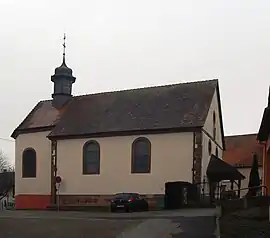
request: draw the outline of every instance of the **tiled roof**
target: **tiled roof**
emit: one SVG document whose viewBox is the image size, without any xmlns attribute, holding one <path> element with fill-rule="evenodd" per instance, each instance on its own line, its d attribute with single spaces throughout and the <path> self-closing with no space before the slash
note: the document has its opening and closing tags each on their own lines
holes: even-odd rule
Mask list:
<svg viewBox="0 0 270 238">
<path fill-rule="evenodd" d="M 22 123 L 14 132 L 11 136 L 16 137 L 17 133 L 25 131 L 29 129 L 38 128 L 54 127 L 50 136 L 87 135 L 99 133 L 111 132 L 151 130 L 181 128 L 199 127 L 203 126 L 213 97 L 215 91 L 218 86 L 218 80 L 208 80 L 195 82 L 153 87 L 111 92 L 100 93 L 74 97 L 66 107 L 64 111 L 60 112 L 51 106 L 51 101 L 43 101 L 38 104 Z"/>
<path fill-rule="evenodd" d="M 259 130 L 257 137 L 257 140 L 261 142 L 266 142 L 268 140 L 270 132 L 270 86 L 269 89 L 268 98 L 268 102 L 267 106 L 264 110 L 263 116 L 262 119 Z"/>
<path fill-rule="evenodd" d="M 20 130 L 33 128 L 46 127 L 53 126 L 59 118 L 59 111 L 52 106 L 51 101 L 52 100 L 47 100 L 49 101 L 42 101 L 38 103 L 30 113 L 19 127 Z"/>
<path fill-rule="evenodd" d="M 223 160 L 228 163 L 234 166 L 239 167 L 249 167 L 252 165 L 253 159 L 253 155 L 255 152 L 258 156 L 258 160 L 260 167 L 262 164 L 263 152 L 263 148 L 261 147 L 257 141 L 257 134 L 248 134 L 244 135 L 225 136 L 226 151 L 224 151 Z"/>
<path fill-rule="evenodd" d="M 261 123 L 257 137 L 257 139 L 261 142 L 266 142 L 268 139 L 270 132 L 270 108 L 268 107 L 266 107 L 264 111 Z"/>
<path fill-rule="evenodd" d="M 218 182 L 224 180 L 241 180 L 245 179 L 245 176 L 240 173 L 235 167 L 220 159 L 216 156 L 212 154 L 206 171 L 207 177 L 213 181 Z"/>
</svg>

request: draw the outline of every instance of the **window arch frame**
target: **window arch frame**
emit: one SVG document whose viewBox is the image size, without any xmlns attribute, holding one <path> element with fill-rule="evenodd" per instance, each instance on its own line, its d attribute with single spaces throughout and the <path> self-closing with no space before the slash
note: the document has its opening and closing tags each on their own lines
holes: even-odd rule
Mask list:
<svg viewBox="0 0 270 238">
<path fill-rule="evenodd" d="M 218 147 L 216 147 L 215 152 L 216 157 L 220 156 L 219 155 L 218 151 Z"/>
<path fill-rule="evenodd" d="M 217 112 L 213 111 L 213 124 L 215 127 L 216 123 L 216 113 Z"/>
<path fill-rule="evenodd" d="M 210 138 L 208 141 L 208 154 L 211 155 L 212 155 L 212 142 Z"/>
<path fill-rule="evenodd" d="M 213 111 L 213 139 L 216 140 L 216 113 L 217 112 Z"/>
<path fill-rule="evenodd" d="M 132 144 L 132 150 L 131 167 L 131 173 L 134 174 L 147 174 L 151 173 L 151 148 L 151 143 L 149 139 L 145 137 L 139 137 L 135 139 Z M 137 158 L 136 157 L 136 144 L 142 141 L 147 143 L 148 154 L 147 152 L 147 154 L 148 164 L 147 169 L 141 169 L 141 170 L 136 167 L 136 163 L 135 163 Z"/>
<path fill-rule="evenodd" d="M 22 154 L 22 178 L 36 178 L 37 176 L 37 154 L 35 149 L 31 147 L 25 148 Z M 26 155 L 27 152 L 33 152 L 34 154 L 34 160 L 30 157 L 27 157 Z M 29 170 L 29 165 L 27 166 L 28 163 L 30 163 L 30 168 Z M 28 161 L 28 162 L 24 160 L 28 160 L 27 159 L 31 161 Z M 34 162 L 34 166 L 31 164 Z M 31 167 L 32 165 L 33 167 Z M 27 168 L 28 166 L 28 170 Z"/>
<path fill-rule="evenodd" d="M 100 143 L 99 145 L 98 141 L 94 140 L 90 140 L 86 142 L 85 142 L 83 146 L 83 157 L 82 170 L 82 174 L 85 175 L 99 175 L 100 173 L 100 163 L 101 165 L 100 158 Z M 97 170 L 94 172 L 88 171 L 87 168 L 87 154 L 86 156 L 87 147 L 91 144 L 95 144 L 93 145 L 97 146 L 98 152 L 98 163 Z"/>
</svg>

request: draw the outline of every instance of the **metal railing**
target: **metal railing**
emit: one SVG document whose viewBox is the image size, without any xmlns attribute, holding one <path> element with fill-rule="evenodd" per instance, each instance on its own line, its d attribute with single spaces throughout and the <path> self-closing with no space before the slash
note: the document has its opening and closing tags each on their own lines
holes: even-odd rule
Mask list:
<svg viewBox="0 0 270 238">
<path fill-rule="evenodd" d="M 0 196 L 0 210 L 6 210 L 4 209 L 14 208 L 15 205 L 14 198 L 13 196 L 9 196 L 9 190 L 7 190 L 3 192 Z"/>
<path fill-rule="evenodd" d="M 3 192 L 5 193 L 1 194 L 0 201 L 0 210 L 4 210 L 7 204 L 6 200 L 4 199 L 6 198 L 8 193 L 7 192 Z"/>
<path fill-rule="evenodd" d="M 223 190 L 224 189 L 222 185 L 217 185 L 215 191 L 211 195 L 210 192 L 209 183 L 205 182 L 200 183 L 196 184 L 198 191 L 200 191 L 200 201 L 203 202 L 211 202 L 222 200 L 228 200 L 237 199 L 235 200 L 241 199 L 244 197 L 249 196 L 248 193 L 243 196 L 240 196 L 240 191 L 244 191 L 249 190 L 247 191 L 257 190 L 255 196 L 269 195 L 268 194 L 268 190 L 267 186 L 263 185 L 258 186 L 241 188 L 237 189 L 233 189 Z M 208 201 L 210 200 L 205 198 L 213 196 L 214 200 Z M 260 193 L 257 192 L 261 189 Z"/>
<path fill-rule="evenodd" d="M 250 191 L 248 190 L 257 189 L 264 188 L 264 191 L 262 191 L 262 195 L 266 195 L 268 194 L 268 190 L 267 186 L 263 185 L 258 186 L 250 187 L 242 188 L 233 190 L 229 190 L 227 191 L 235 192 L 247 190 Z M 246 194 L 245 198 L 247 196 Z"/>
</svg>

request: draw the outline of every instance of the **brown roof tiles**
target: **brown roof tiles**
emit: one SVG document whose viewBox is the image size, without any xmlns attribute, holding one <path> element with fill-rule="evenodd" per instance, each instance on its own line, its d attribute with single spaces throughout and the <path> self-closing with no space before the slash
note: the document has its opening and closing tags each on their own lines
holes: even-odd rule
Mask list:
<svg viewBox="0 0 270 238">
<path fill-rule="evenodd" d="M 249 167 L 252 165 L 253 159 L 253 153 L 257 153 L 260 167 L 262 165 L 263 151 L 262 147 L 259 144 L 256 139 L 257 135 L 258 134 L 245 134 L 247 135 L 243 135 L 227 136 L 225 137 L 226 151 L 224 151 L 223 160 L 228 163 L 234 166 L 239 167 Z"/>
<path fill-rule="evenodd" d="M 51 101 L 41 101 L 14 132 L 11 136 L 16 137 L 16 134 L 27 130 L 31 128 L 40 128 L 53 127 L 50 136 L 93 135 L 99 133 L 166 129 L 181 128 L 199 127 L 203 126 L 213 97 L 215 91 L 218 86 L 218 80 L 211 80 L 207 81 L 203 81 L 162 86 L 112 92 L 85 95 L 73 97 L 70 103 L 66 106 L 66 110 L 62 113 L 52 107 Z"/>
</svg>

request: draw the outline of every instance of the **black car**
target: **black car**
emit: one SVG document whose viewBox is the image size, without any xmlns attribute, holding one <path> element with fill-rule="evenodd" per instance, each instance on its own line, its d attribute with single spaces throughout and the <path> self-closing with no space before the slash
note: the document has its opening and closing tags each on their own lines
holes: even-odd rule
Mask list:
<svg viewBox="0 0 270 238">
<path fill-rule="evenodd" d="M 141 211 L 147 211 L 148 209 L 148 202 L 144 199 L 139 196 L 139 194 L 135 193 L 119 193 L 113 196 L 115 197 L 112 199 L 110 204 L 111 212 L 114 212 L 118 210 L 122 210 L 126 212 Z"/>
</svg>

